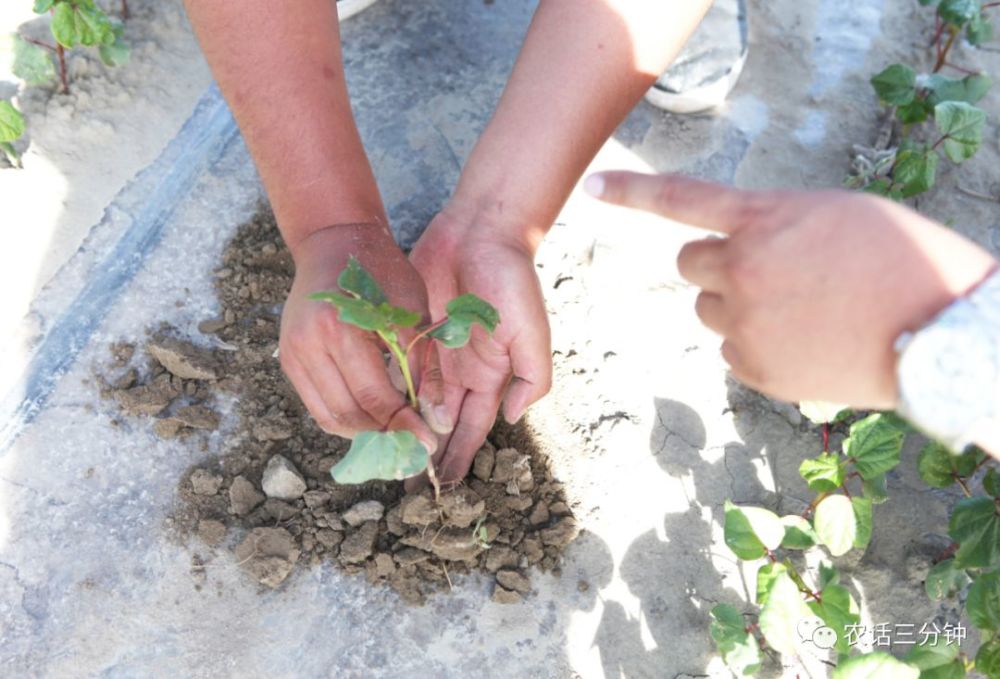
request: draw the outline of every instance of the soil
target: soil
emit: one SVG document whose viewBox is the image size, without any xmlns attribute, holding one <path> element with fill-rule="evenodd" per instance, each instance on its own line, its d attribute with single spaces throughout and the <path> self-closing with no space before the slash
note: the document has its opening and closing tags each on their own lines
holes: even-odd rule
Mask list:
<svg viewBox="0 0 1000 679">
<path fill-rule="evenodd" d="M 526 424 L 511 426 L 499 421 L 478 453 L 468 478 L 436 502 L 430 489 L 406 496 L 400 482 L 373 482 L 356 486 L 335 484 L 328 471 L 347 451 L 350 441 L 321 432 L 305 409 L 276 361 L 280 307 L 291 286 L 294 269 L 269 210 L 262 209 L 256 218 L 239 229 L 214 276 L 222 314 L 199 324 L 204 336 L 193 341 L 164 326 L 153 330 L 143 350 L 116 343 L 101 394 L 118 402 L 125 417 L 149 417 L 152 429 L 162 438 L 189 437 L 219 427 L 218 401 L 228 395 L 236 396 L 238 424 L 226 435 L 231 446 L 218 457 L 188 470 L 179 482 L 179 504 L 171 523 L 179 537 L 197 536 L 208 548 L 233 548 L 236 563 L 262 585 L 275 589 L 301 564 L 315 567 L 326 561 L 349 573 L 364 573 L 371 583 L 389 585 L 408 603 L 419 604 L 431 593 L 451 586 L 453 576 L 478 570 L 494 578 L 493 601 L 513 604 L 532 592 L 528 575 L 533 568 L 558 574 L 563 552 L 579 531 L 563 489 Z M 205 558 L 195 555 L 195 570 L 203 574 Z"/>
</svg>

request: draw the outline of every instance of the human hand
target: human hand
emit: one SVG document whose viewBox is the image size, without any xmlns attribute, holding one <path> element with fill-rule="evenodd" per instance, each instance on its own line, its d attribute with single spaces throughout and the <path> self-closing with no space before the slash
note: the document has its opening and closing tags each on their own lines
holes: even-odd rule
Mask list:
<svg viewBox="0 0 1000 679">
<path fill-rule="evenodd" d="M 498 228 L 458 218 L 444 211 L 434 219 L 411 252 L 410 260 L 426 282 L 432 319 L 441 319 L 447 301 L 465 293 L 474 293 L 499 309 L 500 321 L 491 339 L 481 328 L 474 328 L 470 342 L 461 349 L 440 352 L 441 371 L 444 379 L 444 402 L 450 421 L 455 423 L 454 430 L 435 457 L 438 478 L 445 483 L 459 481 L 465 475 L 494 422 L 502 401 L 504 419 L 512 423 L 520 419 L 526 409 L 550 390 L 552 372 L 549 325 L 539 282 L 535 272 L 532 248 Z"/>
<path fill-rule="evenodd" d="M 996 265 L 994 258 L 976 244 L 898 204 L 869 195 L 839 191 L 745 191 L 680 176 L 658 176 L 609 171 L 587 179 L 586 189 L 593 195 L 611 203 L 638 208 L 728 236 L 689 242 L 680 252 L 677 265 L 682 276 L 701 288 L 695 311 L 706 326 L 725 337 L 721 350 L 735 377 L 753 388 L 788 401 L 823 400 L 870 408 L 894 408 L 898 398 L 894 342 L 902 332 L 916 330 L 947 305 L 983 280 Z"/>
<path fill-rule="evenodd" d="M 311 293 L 338 288 L 337 279 L 351 255 L 355 256 L 383 287 L 392 304 L 427 315 L 427 295 L 422 279 L 396 244 L 387 228 L 373 224 L 336 226 L 316 231 L 295 245 L 293 255 L 297 266 L 294 282 L 282 314 L 279 350 L 281 365 L 318 425 L 327 432 L 350 438 L 361 431 L 407 429 L 432 453 L 436 450 L 438 442 L 434 432 L 447 433 L 451 426 L 434 419 L 434 408 L 422 407 L 421 411 L 429 415 L 427 422 L 409 405 L 407 399 L 391 382 L 383 355 L 385 348 L 378 343 L 373 334 L 339 321 L 332 305 L 308 299 Z M 420 376 L 419 392 L 422 405 L 442 404 L 443 386 L 436 363 L 436 352 L 430 351 L 428 362 L 420 363 L 426 353 L 418 349 L 414 354 L 414 374 Z M 412 339 L 413 330 L 399 333 L 404 341 Z"/>
</svg>

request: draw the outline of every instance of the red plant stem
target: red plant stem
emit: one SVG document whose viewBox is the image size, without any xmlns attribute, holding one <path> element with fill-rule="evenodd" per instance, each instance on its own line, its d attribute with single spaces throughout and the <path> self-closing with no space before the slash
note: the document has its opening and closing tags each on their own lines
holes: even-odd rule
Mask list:
<svg viewBox="0 0 1000 679">
<path fill-rule="evenodd" d="M 943 33 L 945 26 L 945 24 L 941 21 L 939 16 L 935 16 L 935 23 L 936 29 L 930 46 L 937 46 L 940 38 Z"/>
<path fill-rule="evenodd" d="M 448 319 L 446 317 L 432 324 L 421 331 L 409 342 L 406 348 L 406 354 L 408 355 L 417 342 L 431 332 L 446 323 Z"/>
<path fill-rule="evenodd" d="M 995 7 L 1000 6 L 1000 2 L 991 2 L 985 4 L 981 6 L 981 10 L 983 10 Z"/>
<path fill-rule="evenodd" d="M 947 59 L 947 56 L 951 49 L 957 36 L 957 32 L 953 29 L 949 29 L 949 36 L 943 48 L 940 49 L 938 53 L 938 58 L 933 71 L 935 73 L 939 72 L 944 65 Z"/>
<path fill-rule="evenodd" d="M 829 436 L 830 430 L 829 423 L 824 422 L 822 426 L 823 452 L 828 452 L 829 448 Z"/>
<path fill-rule="evenodd" d="M 956 552 L 959 547 L 959 543 L 953 541 L 933 562 L 935 565 L 947 559 L 952 557 Z"/>
<path fill-rule="evenodd" d="M 950 62 L 946 61 L 943 65 L 968 75 L 978 75 L 979 72 L 966 68 Z"/>
<path fill-rule="evenodd" d="M 940 139 L 936 141 L 931 150 L 934 150 L 938 148 L 944 141 L 948 139 L 948 135 L 943 135 Z"/>
<path fill-rule="evenodd" d="M 46 49 L 53 52 L 57 51 L 55 47 L 46 43 L 42 41 L 27 37 L 22 37 L 22 39 L 29 43 L 33 44 Z"/>
<path fill-rule="evenodd" d="M 123 20 L 127 20 L 130 15 L 129 8 L 127 0 L 121 0 L 121 14 Z"/>
<path fill-rule="evenodd" d="M 827 492 L 823 492 L 816 496 L 803 512 L 801 515 L 802 518 L 808 518 L 812 512 L 821 501 L 831 494 L 828 490 Z"/>
<path fill-rule="evenodd" d="M 61 44 L 57 44 L 56 48 L 60 69 L 60 77 L 62 85 L 62 90 L 64 94 L 68 94 L 69 90 L 68 77 L 65 56 L 65 49 Z"/>
<path fill-rule="evenodd" d="M 964 480 L 956 475 L 955 479 L 958 484 L 967 498 L 972 496 L 971 492 Z"/>
</svg>

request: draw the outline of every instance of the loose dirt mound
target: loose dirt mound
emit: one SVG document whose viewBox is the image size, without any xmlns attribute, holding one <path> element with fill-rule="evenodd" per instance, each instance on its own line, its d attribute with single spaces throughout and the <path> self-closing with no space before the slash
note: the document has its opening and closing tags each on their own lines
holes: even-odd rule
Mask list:
<svg viewBox="0 0 1000 679">
<path fill-rule="evenodd" d="M 205 321 L 198 328 L 208 336 L 196 346 L 165 327 L 158 330 L 144 348 L 148 366 L 137 366 L 134 347 L 114 345 L 113 373 L 104 386 L 104 396 L 117 400 L 126 416 L 151 417 L 153 430 L 162 437 L 192 436 L 200 429 L 214 429 L 220 421 L 211 404 L 219 391 L 236 395 L 239 422 L 223 455 L 187 472 L 178 487 L 181 501 L 173 523 L 183 536 L 195 534 L 210 547 L 235 544 L 236 561 L 253 577 L 268 587 L 278 587 L 300 562 L 316 566 L 326 559 L 350 573 L 364 572 L 372 583 L 389 583 L 407 602 L 422 603 L 427 594 L 450 584 L 451 575 L 478 570 L 495 575 L 494 601 L 517 602 L 532 589 L 526 574 L 531 566 L 558 573 L 561 553 L 578 532 L 561 484 L 555 480 L 528 427 L 497 424 L 464 483 L 435 503 L 431 492 L 407 496 L 398 482 L 374 482 L 359 486 L 337 485 L 328 470 L 347 452 L 349 441 L 323 433 L 308 415 L 274 358 L 278 335 L 280 306 L 292 284 L 293 266 L 270 213 L 263 213 L 241 228 L 225 253 L 216 286 L 223 311 L 222 317 Z"/>
</svg>

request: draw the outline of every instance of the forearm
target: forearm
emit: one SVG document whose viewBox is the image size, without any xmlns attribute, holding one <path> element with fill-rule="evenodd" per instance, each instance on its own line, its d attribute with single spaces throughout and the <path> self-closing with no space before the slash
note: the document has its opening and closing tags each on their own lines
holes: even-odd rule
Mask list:
<svg viewBox="0 0 1000 679">
<path fill-rule="evenodd" d="M 502 223 L 533 249 L 541 241 L 578 179 L 600 147 L 663 70 L 670 64 L 711 4 L 710 0 L 651 2 L 640 0 L 542 0 L 497 110 L 467 162 L 449 210 L 475 215 L 481 223 Z"/>
<path fill-rule="evenodd" d="M 188 14 L 215 77 L 237 121 L 258 168 L 283 235 L 294 255 L 298 244 L 317 230 L 342 223 L 387 223 L 378 190 L 353 119 L 344 75 L 335 3 L 330 0 L 298 0 L 292 5 L 266 0 L 241 0 L 237 2 L 214 2 L 210 0 L 185 0 Z"/>
</svg>

